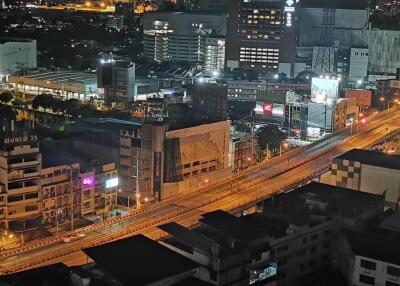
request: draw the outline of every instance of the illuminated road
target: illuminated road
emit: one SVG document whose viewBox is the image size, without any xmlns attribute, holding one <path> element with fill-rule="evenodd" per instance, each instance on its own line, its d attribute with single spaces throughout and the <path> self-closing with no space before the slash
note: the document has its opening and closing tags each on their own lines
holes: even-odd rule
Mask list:
<svg viewBox="0 0 400 286">
<path fill-rule="evenodd" d="M 95 224 L 76 231 L 86 233 L 84 238 L 68 243 L 62 242 L 61 238 L 53 237 L 26 244 L 21 248 L 5 251 L 0 254 L 0 270 L 3 274 L 22 270 L 61 261 L 70 265 L 86 263 L 86 258 L 79 249 L 100 244 L 140 233 L 157 240 L 166 234 L 155 226 L 173 221 L 186 226 L 195 225 L 203 213 L 219 209 L 233 212 L 251 206 L 273 194 L 288 191 L 317 177 L 328 169 L 333 158 L 353 148 L 368 148 L 392 134 L 398 131 L 400 119 L 400 106 L 367 119 L 367 124 L 352 128 L 354 134 L 350 136 L 350 130 L 340 131 L 321 141 L 308 146 L 295 149 L 270 162 L 265 162 L 225 180 L 193 191 L 193 193 L 180 195 L 166 201 L 144 207 L 138 211 L 133 211 L 130 215 Z"/>
</svg>

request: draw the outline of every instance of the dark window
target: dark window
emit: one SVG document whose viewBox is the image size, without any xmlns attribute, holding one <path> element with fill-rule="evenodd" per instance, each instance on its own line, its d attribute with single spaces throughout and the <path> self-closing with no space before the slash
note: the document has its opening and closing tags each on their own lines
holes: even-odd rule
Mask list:
<svg viewBox="0 0 400 286">
<path fill-rule="evenodd" d="M 400 278 L 400 268 L 393 267 L 391 266 L 387 266 L 387 274 L 398 277 Z"/>
<path fill-rule="evenodd" d="M 360 274 L 359 277 L 359 281 L 366 284 L 373 285 L 375 284 L 375 279 L 376 278 L 372 277 L 362 274 Z"/>
<path fill-rule="evenodd" d="M 386 281 L 385 286 L 399 286 L 399 284 L 388 281 Z"/>
<path fill-rule="evenodd" d="M 375 270 L 376 268 L 376 263 L 374 262 L 362 259 L 361 260 L 360 266 L 365 269 L 371 270 Z"/>
<path fill-rule="evenodd" d="M 309 261 L 309 266 L 312 267 L 316 265 L 316 259 L 313 259 Z"/>
<path fill-rule="evenodd" d="M 10 196 L 8 197 L 8 201 L 9 203 L 23 200 L 23 196 L 21 195 L 18 195 L 14 196 Z"/>
<path fill-rule="evenodd" d="M 303 245 L 304 244 L 307 243 L 308 240 L 307 237 L 304 237 L 302 240 Z"/>
<path fill-rule="evenodd" d="M 317 239 L 318 237 L 318 233 L 314 234 L 311 236 L 311 239 L 312 241 Z"/>
<path fill-rule="evenodd" d="M 25 195 L 25 199 L 29 199 L 38 198 L 38 193 L 29 193 Z"/>
</svg>

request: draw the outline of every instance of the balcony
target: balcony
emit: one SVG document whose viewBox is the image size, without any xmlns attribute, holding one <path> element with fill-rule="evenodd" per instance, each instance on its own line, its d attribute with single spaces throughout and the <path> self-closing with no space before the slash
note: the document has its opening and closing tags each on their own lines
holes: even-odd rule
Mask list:
<svg viewBox="0 0 400 286">
<path fill-rule="evenodd" d="M 31 186 L 22 186 L 18 188 L 8 189 L 7 193 L 10 195 L 25 194 L 23 193 L 38 192 L 40 190 L 40 186 L 38 185 L 35 185 Z"/>
<path fill-rule="evenodd" d="M 39 177 L 40 173 L 38 171 L 34 172 L 25 173 L 24 170 L 12 170 L 8 175 L 8 180 L 10 181 L 20 179 L 28 178 Z"/>
<path fill-rule="evenodd" d="M 34 161 L 23 162 L 11 164 L 9 164 L 9 168 L 13 169 L 16 168 L 20 168 L 33 166 L 40 165 L 40 161 L 38 160 L 32 160 Z"/>
<path fill-rule="evenodd" d="M 8 153 L 9 156 L 20 155 L 26 154 L 39 153 L 39 148 L 24 148 L 22 149 L 21 149 L 10 151 Z"/>
<path fill-rule="evenodd" d="M 69 179 L 67 174 L 63 174 L 65 175 L 54 176 L 50 178 L 48 178 L 42 179 L 42 185 L 47 185 L 54 184 L 62 182 L 69 180 Z"/>
</svg>

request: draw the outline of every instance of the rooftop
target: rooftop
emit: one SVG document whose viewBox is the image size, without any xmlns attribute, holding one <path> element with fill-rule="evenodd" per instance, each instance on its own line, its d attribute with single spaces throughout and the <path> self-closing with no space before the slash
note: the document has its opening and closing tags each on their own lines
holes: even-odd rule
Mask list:
<svg viewBox="0 0 400 286">
<path fill-rule="evenodd" d="M 346 231 L 344 233 L 354 253 L 357 255 L 393 264 L 400 265 L 400 256 L 398 255 L 400 252 L 400 245 L 396 239 L 386 235 L 382 233 L 378 233 L 375 231 L 362 232 Z"/>
<path fill-rule="evenodd" d="M 221 210 L 217 210 L 203 215 L 203 217 L 200 221 L 201 223 L 218 230 L 226 235 L 227 237 L 236 239 L 247 242 L 266 236 L 266 232 L 262 229 L 253 224 L 249 224 L 235 216 Z"/>
<path fill-rule="evenodd" d="M 47 168 L 54 167 L 66 164 L 70 164 L 79 163 L 82 171 L 89 170 L 93 164 L 95 158 L 93 158 L 79 154 L 73 147 L 68 145 L 63 141 L 49 141 L 43 140 L 40 146 L 40 149 L 42 153 L 42 167 Z M 96 162 L 98 162 L 98 158 L 96 158 Z M 105 163 L 104 161 L 100 163 Z"/>
<path fill-rule="evenodd" d="M 377 205 L 382 205 L 383 212 L 384 197 L 379 195 L 372 194 L 320 183 L 312 182 L 291 192 L 279 195 L 269 199 L 264 202 L 264 213 L 269 216 L 277 214 L 284 218 L 288 218 L 293 223 L 305 224 L 309 222 L 308 218 L 312 215 L 322 215 L 328 217 L 355 218 L 372 209 L 375 209 Z"/>
<path fill-rule="evenodd" d="M 16 286 L 14 285 L 23 286 L 43 285 L 56 286 L 69 286 L 73 284 L 70 281 L 70 272 L 69 268 L 65 265 L 61 263 L 51 265 L 33 269 L 13 274 L 0 277 L 0 285 L 7 286 Z"/>
<path fill-rule="evenodd" d="M 135 286 L 146 285 L 196 269 L 198 265 L 190 260 L 182 256 L 152 240 L 142 235 L 135 236 L 106 244 L 82 250 L 99 265 L 112 275 L 116 279 L 125 285 L 132 285 L 133 281 Z"/>
<path fill-rule="evenodd" d="M 366 150 L 357 149 L 353 149 L 349 151 L 337 157 L 337 158 L 351 161 L 355 161 L 359 162 L 363 164 L 369 165 L 386 168 L 400 170 L 400 155 L 390 155 L 379 152 Z"/>
<path fill-rule="evenodd" d="M 313 0 L 302 0 L 300 5 L 304 8 L 328 8 L 332 7 L 336 9 L 341 9 L 360 10 L 364 10 L 368 8 L 368 0 L 333 0 L 329 1 Z"/>
<path fill-rule="evenodd" d="M 34 80 L 55 83 L 62 83 L 66 84 L 70 83 L 91 84 L 97 84 L 97 75 L 93 73 L 89 73 L 70 71 L 65 71 L 59 70 L 61 71 L 40 71 L 32 73 L 28 73 L 27 75 L 22 76 L 22 77 Z"/>
<path fill-rule="evenodd" d="M 34 40 L 25 38 L 9 37 L 5 37 L 1 36 L 0 39 L 0 44 L 3 44 L 9 42 L 31 42 Z"/>
</svg>

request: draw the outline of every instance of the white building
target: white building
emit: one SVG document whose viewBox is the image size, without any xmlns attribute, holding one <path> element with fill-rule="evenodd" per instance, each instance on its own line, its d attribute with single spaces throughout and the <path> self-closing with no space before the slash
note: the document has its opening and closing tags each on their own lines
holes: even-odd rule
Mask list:
<svg viewBox="0 0 400 286">
<path fill-rule="evenodd" d="M 387 204 L 395 207 L 399 205 L 400 201 L 400 155 L 389 155 L 377 152 L 369 151 L 365 150 L 353 149 L 339 156 L 333 160 L 331 175 L 331 183 L 335 185 L 365 192 L 376 194 L 385 194 L 385 200 Z"/>
<path fill-rule="evenodd" d="M 400 43 L 400 30 L 389 30 L 371 29 L 369 32 L 369 59 L 368 68 L 369 74 L 395 74 L 398 67 L 400 67 L 400 51 L 399 47 Z"/>
<path fill-rule="evenodd" d="M 206 73 L 213 74 L 214 72 L 218 72 L 224 68 L 225 60 L 225 38 L 221 37 L 212 37 L 206 39 L 205 69 Z"/>
<path fill-rule="evenodd" d="M 37 68 L 37 53 L 36 40 L 25 39 L 19 38 L 0 37 L 0 79 L 19 70 L 23 68 Z"/>
<path fill-rule="evenodd" d="M 350 56 L 349 75 L 348 77 L 349 81 L 357 82 L 358 80 L 362 80 L 367 77 L 368 65 L 369 54 L 369 50 L 365 48 L 351 48 L 350 51 Z"/>
<path fill-rule="evenodd" d="M 144 33 L 144 54 L 147 59 L 158 62 L 171 61 L 198 62 L 204 62 L 206 51 L 206 38 L 216 36 L 225 36 L 226 32 L 227 20 L 225 15 L 221 14 L 198 12 L 200 13 L 168 12 L 158 12 L 154 13 L 146 13 L 142 18 L 142 22 Z"/>
<path fill-rule="evenodd" d="M 388 235 L 384 235 L 376 232 L 369 231 L 367 232 L 345 232 L 344 237 L 340 241 L 335 261 L 338 269 L 345 277 L 348 285 L 361 286 L 375 285 L 376 286 L 396 286 L 400 285 L 400 260 L 397 254 L 400 253 L 400 248 L 398 242 L 393 239 Z"/>
</svg>

